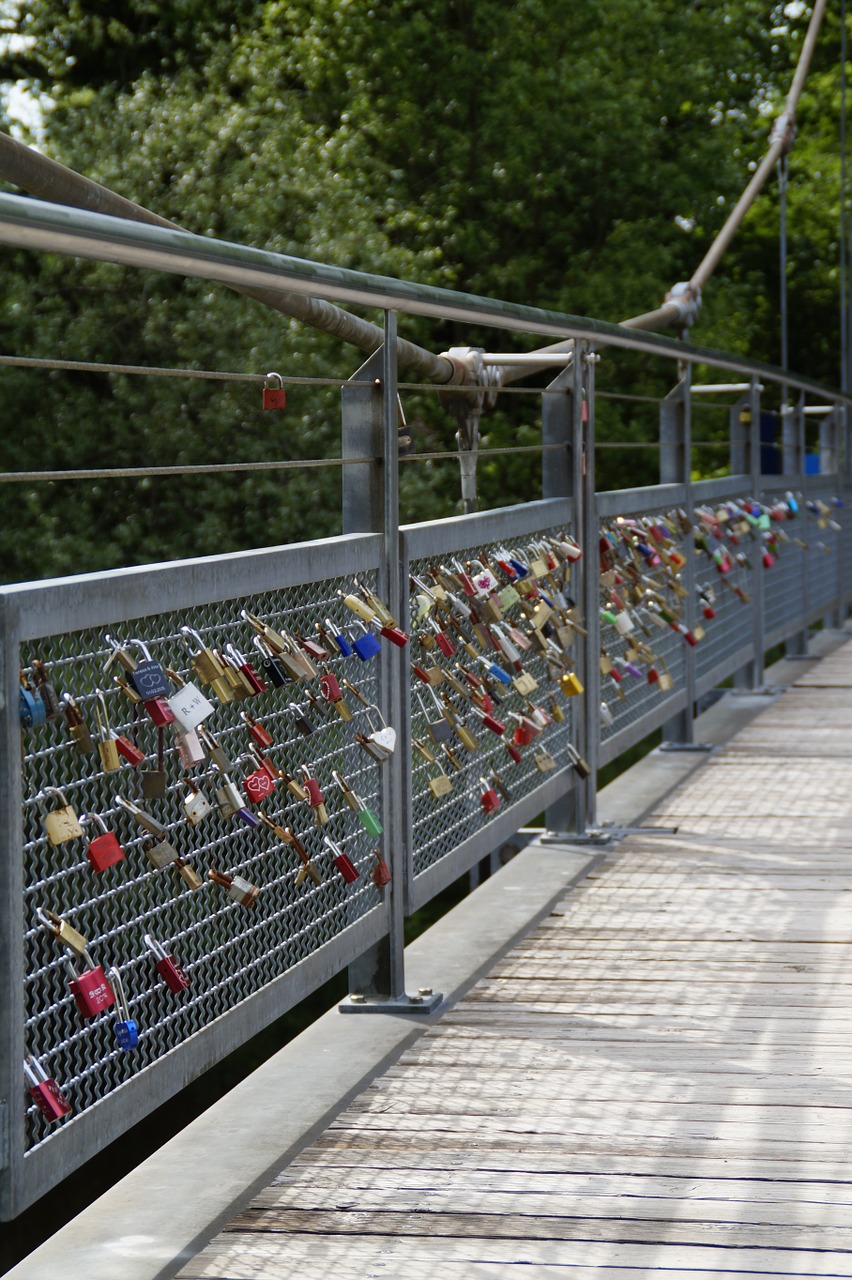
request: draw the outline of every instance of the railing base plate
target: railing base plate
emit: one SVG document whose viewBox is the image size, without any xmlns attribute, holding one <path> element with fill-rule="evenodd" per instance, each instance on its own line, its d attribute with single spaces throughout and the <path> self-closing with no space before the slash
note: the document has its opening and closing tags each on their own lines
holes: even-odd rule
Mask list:
<svg viewBox="0 0 852 1280">
<path fill-rule="evenodd" d="M 666 753 L 681 752 L 710 752 L 714 750 L 716 744 L 710 743 L 688 743 L 664 742 L 660 745 L 659 750 Z"/>
<path fill-rule="evenodd" d="M 443 995 L 425 988 L 413 995 L 405 994 L 398 997 L 379 998 L 362 996 L 357 993 L 350 994 L 338 1007 L 340 1012 L 348 1014 L 363 1013 L 409 1014 L 426 1015 L 433 1014 L 443 1001 Z"/>
</svg>

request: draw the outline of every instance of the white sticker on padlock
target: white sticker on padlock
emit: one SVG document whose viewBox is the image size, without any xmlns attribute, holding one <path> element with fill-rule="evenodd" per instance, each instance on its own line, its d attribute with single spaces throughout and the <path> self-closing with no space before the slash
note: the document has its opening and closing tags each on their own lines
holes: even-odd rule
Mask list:
<svg viewBox="0 0 852 1280">
<path fill-rule="evenodd" d="M 194 683 L 188 682 L 167 699 L 178 723 L 187 732 L 193 730 L 205 720 L 215 710 L 214 706 Z"/>
</svg>

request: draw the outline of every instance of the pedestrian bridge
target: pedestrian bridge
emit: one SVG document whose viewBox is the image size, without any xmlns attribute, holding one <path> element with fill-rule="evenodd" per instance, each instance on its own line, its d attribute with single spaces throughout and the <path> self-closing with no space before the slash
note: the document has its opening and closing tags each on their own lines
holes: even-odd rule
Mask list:
<svg viewBox="0 0 852 1280">
<path fill-rule="evenodd" d="M 768 671 L 764 695 L 729 693 L 695 723 L 707 753 L 652 754 L 600 796 L 601 813 L 627 834 L 597 847 L 539 838 L 409 950 L 409 973 L 446 982 L 450 999 L 416 1028 L 400 1017 L 346 1018 L 334 1010 L 12 1273 L 15 1280 L 51 1274 L 223 1280 L 383 1276 L 700 1277 L 852 1276 L 852 1069 L 847 1048 L 852 1015 L 852 878 L 850 874 L 852 643 L 839 631 L 817 636 L 818 661 L 784 659 Z"/>
</svg>

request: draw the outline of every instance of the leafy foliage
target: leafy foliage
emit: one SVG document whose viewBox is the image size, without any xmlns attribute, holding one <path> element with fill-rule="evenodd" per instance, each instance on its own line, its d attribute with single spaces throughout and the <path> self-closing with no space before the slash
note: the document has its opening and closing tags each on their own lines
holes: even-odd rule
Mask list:
<svg viewBox="0 0 852 1280">
<path fill-rule="evenodd" d="M 49 154 L 196 232 L 335 263 L 613 320 L 657 306 L 669 285 L 690 275 L 765 147 L 769 114 L 785 93 L 807 16 L 796 4 L 767 9 L 753 0 L 722 5 L 668 0 L 513 0 L 278 0 L 156 4 L 149 0 L 7 3 L 8 26 L 26 41 L 0 61 L 0 79 L 27 82 L 46 104 L 44 148 Z M 0 369 L 0 470 L 334 457 L 339 447 L 339 402 L 333 389 L 294 388 L 286 415 L 262 414 L 258 388 L 249 384 L 28 371 Z M 3 350 L 20 354 L 145 365 L 347 377 L 361 364 L 359 354 L 224 289 L 115 267 L 9 253 L 0 260 L 5 298 Z M 0 532 L 0 550 L 8 578 L 78 571 L 327 534 L 339 528 L 339 473 L 311 470 L 160 479 L 15 485 Z M 798 367 L 836 382 L 835 326 L 837 69 L 825 52 L 802 112 L 802 139 L 791 161 L 792 357 Z M 697 340 L 777 360 L 777 206 L 769 192 L 708 292 Z M 452 512 L 459 486 L 453 462 L 405 464 L 400 486 L 407 518 Z M 513 502 L 537 491 L 539 464 L 521 455 L 481 464 L 482 503 Z M 489 443 L 509 447 L 537 440 L 538 400 L 514 395 L 482 421 Z M 664 395 L 673 371 L 630 356 L 607 356 L 600 385 L 642 396 Z M 421 450 L 452 448 L 456 425 L 431 392 L 409 392 L 404 404 Z M 652 440 L 656 431 L 653 406 L 601 402 L 600 428 L 610 439 Z M 455 343 L 494 345 L 494 334 L 404 317 L 403 334 L 437 351 Z M 601 457 L 603 484 L 655 480 L 653 452 Z"/>
</svg>

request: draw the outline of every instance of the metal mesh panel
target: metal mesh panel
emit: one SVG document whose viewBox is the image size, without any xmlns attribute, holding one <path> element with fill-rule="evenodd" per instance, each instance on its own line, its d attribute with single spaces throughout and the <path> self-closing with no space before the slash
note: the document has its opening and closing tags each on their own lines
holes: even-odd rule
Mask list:
<svg viewBox="0 0 852 1280">
<path fill-rule="evenodd" d="M 427 762 L 415 748 L 412 752 L 413 873 L 415 877 L 440 861 L 471 836 L 484 829 L 490 819 L 481 805 L 481 778 L 489 778 L 492 767 L 496 768 L 512 799 L 503 798 L 499 813 L 510 812 L 512 805 L 530 796 L 553 772 L 543 772 L 536 766 L 536 752 L 548 752 L 561 769 L 569 763 L 564 745 L 572 740 L 571 700 L 564 697 L 541 652 L 533 648 L 522 653 L 523 667 L 538 681 L 538 688 L 531 696 L 534 705 L 550 711 L 554 702 L 563 711 L 563 721 L 553 720 L 532 743 L 523 747 L 521 762 L 513 763 L 500 736 L 480 725 L 474 715 L 467 719 L 479 743 L 479 751 L 467 752 L 457 740 L 450 744 L 462 767 L 457 772 L 431 742 L 422 703 L 428 709 L 428 720 L 437 720 L 439 713 L 425 685 L 413 674 L 411 684 L 412 736 L 429 744 L 453 786 L 452 793 L 437 799 L 429 789 L 429 779 L 437 776 L 439 768 Z M 505 739 L 511 738 L 516 722 L 510 712 L 523 712 L 527 700 L 515 690 L 491 680 L 502 700 L 493 713 L 506 727 Z M 500 544 L 490 543 L 458 548 L 453 555 L 463 562 L 480 559 L 483 554 L 492 561 Z M 434 649 L 418 652 L 415 643 L 414 660 L 452 670 L 456 657 L 444 657 Z M 429 571 L 427 560 L 413 560 L 408 568 L 417 577 Z M 486 675 L 486 669 L 459 650 L 460 661 Z M 486 655 L 508 671 L 510 666 L 502 654 L 491 651 Z M 532 538 L 563 534 L 565 527 L 543 529 Z M 513 542 L 524 558 L 530 538 L 522 538 Z M 475 640 L 469 625 L 463 628 L 466 639 Z M 517 610 L 516 604 L 505 615 L 512 620 Z"/>
<path fill-rule="evenodd" d="M 601 618 L 601 650 L 612 660 L 625 659 L 632 646 L 632 638 L 637 637 L 651 649 L 655 656 L 655 668 L 661 676 L 666 670 L 672 679 L 673 687 L 667 692 L 661 689 L 659 682 L 648 682 L 646 665 L 640 664 L 637 676 L 615 664 L 622 676 L 621 683 L 616 683 L 611 674 L 601 675 L 602 703 L 608 707 L 612 717 L 612 724 L 601 719 L 601 743 L 604 744 L 624 730 L 648 718 L 648 732 L 665 717 L 659 713 L 685 685 L 685 639 L 663 622 L 662 629 L 642 612 L 633 614 L 638 629 L 630 635 L 622 636 L 611 623 Z M 680 599 L 665 583 L 665 578 L 648 569 L 647 576 L 678 615 L 681 611 Z M 666 514 L 661 510 L 656 512 L 641 512 L 641 518 L 649 519 Z M 609 589 L 602 587 L 602 604 L 609 602 Z M 623 519 L 632 519 L 636 513 L 626 510 L 621 513 Z M 602 530 L 612 522 L 603 521 Z M 683 551 L 682 538 L 678 546 Z"/>
<path fill-rule="evenodd" d="M 841 550 L 841 532 L 826 527 L 820 528 L 816 519 L 811 515 L 809 522 L 810 526 L 806 559 L 808 579 L 808 606 L 811 613 L 818 608 L 828 610 L 837 600 L 840 568 L 839 557 Z"/>
<path fill-rule="evenodd" d="M 706 557 L 699 556 L 696 563 L 698 587 L 712 594 L 712 607 L 716 616 L 711 619 L 701 619 L 706 636 L 697 646 L 695 655 L 697 680 L 725 667 L 734 656 L 753 642 L 753 619 L 751 602 L 753 570 L 744 565 L 734 564 L 729 573 L 721 576 Z M 759 547 L 749 540 L 745 551 L 751 562 L 759 553 Z M 741 592 L 744 599 L 739 596 L 735 588 Z"/>
<path fill-rule="evenodd" d="M 805 553 L 801 547 L 791 540 L 782 546 L 781 551 L 775 562 L 764 574 L 764 624 L 767 640 L 776 635 L 780 637 L 786 632 L 793 632 L 804 620 L 803 616 L 805 581 Z"/>
<path fill-rule="evenodd" d="M 194 828 L 185 823 L 180 803 L 185 772 L 167 729 L 163 762 L 168 787 L 164 798 L 139 800 L 139 773 L 156 761 L 158 732 L 143 710 L 141 718 L 102 667 L 111 651 L 101 631 L 87 630 L 31 642 L 21 653 L 23 667 L 41 659 L 56 690 L 70 690 L 93 728 L 96 687 L 104 687 L 112 730 L 136 737 L 148 760 L 136 771 L 123 761 L 119 771 L 104 773 L 97 754 L 82 754 L 70 739 L 64 719 L 26 731 L 23 770 L 23 817 L 26 1046 L 60 1083 L 77 1115 L 317 950 L 378 903 L 380 896 L 369 875 L 373 843 L 333 782 L 332 769 L 339 769 L 369 806 L 379 809 L 381 766 L 355 745 L 354 730 L 369 733 L 378 721 L 349 694 L 353 719 L 347 724 L 321 700 L 311 715 L 316 731 L 305 737 L 296 728 L 291 702 L 304 704 L 308 687 L 318 693 L 318 680 L 295 683 L 217 709 L 206 723 L 234 763 L 251 744 L 240 710 L 261 720 L 275 742 L 266 755 L 293 776 L 307 765 L 325 794 L 330 820 L 321 830 L 314 827 L 312 811 L 279 782 L 264 811 L 301 838 L 321 874 L 322 883 L 295 884 L 301 863 L 294 849 L 262 824 L 254 829 L 214 810 Z M 314 635 L 314 623 L 330 615 L 344 625 L 352 617 L 337 598 L 338 589 L 351 590 L 351 579 L 335 578 L 123 624 L 119 638 L 141 636 L 157 659 L 193 680 L 180 626 L 194 626 L 209 647 L 234 643 L 244 653 L 252 651 L 250 627 L 239 615 L 242 607 L 293 634 Z M 68 989 L 63 947 L 38 924 L 36 907 L 48 908 L 65 918 L 88 939 L 95 965 L 118 967 L 140 1037 L 137 1049 L 121 1052 L 114 1037 L 114 1008 L 84 1022 Z M 81 838 L 52 847 L 46 839 L 37 794 L 46 786 L 59 787 L 78 814 L 99 814 L 119 838 L 127 857 L 99 874 L 92 869 Z M 246 910 L 214 882 L 192 891 L 173 866 L 155 870 L 145 855 L 146 832 L 116 802 L 117 794 L 134 799 L 163 822 L 178 853 L 204 877 L 208 867 L 245 878 L 262 889 L 254 907 Z M 176 995 L 167 990 L 142 939 L 148 932 L 173 953 L 190 980 L 190 988 Z M 377 663 L 332 655 L 328 668 L 355 681 L 369 702 L 377 700 Z M 361 872 L 350 886 L 334 868 L 321 834 L 329 834 Z M 65 1122 L 50 1128 L 33 1105 L 27 1115 L 28 1147 L 53 1140 Z M 207 764 L 189 770 L 212 802 L 218 782 Z M 257 766 L 243 760 L 233 774 L 238 785 Z M 370 572 L 359 575 L 366 585 L 376 585 Z"/>
</svg>

